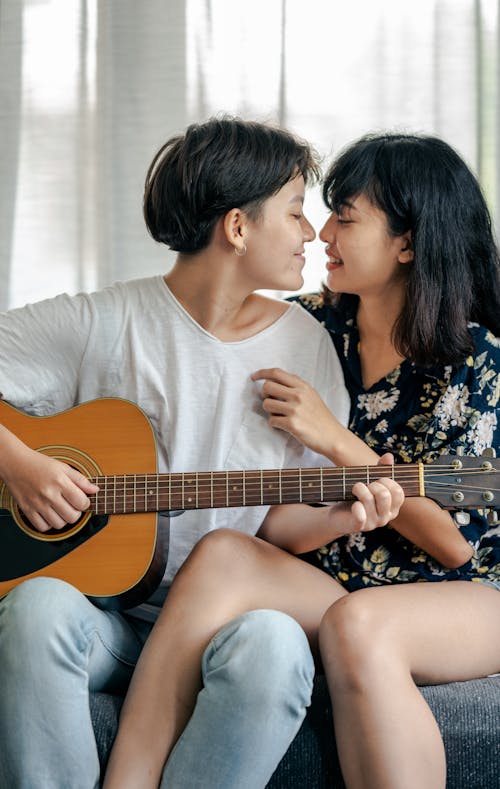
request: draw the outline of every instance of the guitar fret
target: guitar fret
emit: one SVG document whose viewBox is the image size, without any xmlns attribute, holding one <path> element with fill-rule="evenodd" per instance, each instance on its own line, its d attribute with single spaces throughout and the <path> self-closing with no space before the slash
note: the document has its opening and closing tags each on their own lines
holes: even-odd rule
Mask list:
<svg viewBox="0 0 500 789">
<path fill-rule="evenodd" d="M 379 475 L 401 482 L 408 496 L 422 496 L 431 491 L 440 493 L 448 484 L 431 478 L 431 474 L 418 464 L 406 464 L 396 468 L 392 463 L 390 468 L 381 468 L 369 465 L 354 467 L 337 467 L 268 469 L 164 474 L 137 474 L 98 476 L 93 478 L 99 486 L 99 492 L 91 497 L 92 509 L 96 514 L 105 514 L 186 509 L 257 506 L 289 503 L 346 500 L 353 500 L 352 485 L 358 480 L 369 484 Z M 439 468 L 435 477 L 446 478 L 445 474 L 439 475 Z"/>
</svg>

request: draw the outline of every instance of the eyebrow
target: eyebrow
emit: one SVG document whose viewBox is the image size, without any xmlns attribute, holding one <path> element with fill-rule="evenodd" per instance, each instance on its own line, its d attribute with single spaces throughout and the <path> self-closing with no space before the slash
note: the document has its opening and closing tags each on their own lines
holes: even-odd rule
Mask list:
<svg viewBox="0 0 500 789">
<path fill-rule="evenodd" d="M 302 205 L 304 202 L 304 196 L 302 195 L 296 195 L 291 198 L 290 197 L 289 203 L 298 202 L 300 202 Z"/>
</svg>

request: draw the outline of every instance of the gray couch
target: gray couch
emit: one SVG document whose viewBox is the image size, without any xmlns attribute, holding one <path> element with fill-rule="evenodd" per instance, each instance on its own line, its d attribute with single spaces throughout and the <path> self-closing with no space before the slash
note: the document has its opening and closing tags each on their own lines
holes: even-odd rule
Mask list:
<svg viewBox="0 0 500 789">
<path fill-rule="evenodd" d="M 423 687 L 421 691 L 435 714 L 443 734 L 448 763 L 447 789 L 500 789 L 500 675 L 466 682 Z M 312 705 L 299 732 L 268 785 L 269 789 L 342 789 L 344 786 L 340 772 L 332 732 L 332 719 L 325 678 L 319 675 L 315 682 Z M 107 694 L 95 693 L 91 695 L 91 710 L 102 766 L 106 762 L 116 729 L 122 699 Z"/>
</svg>

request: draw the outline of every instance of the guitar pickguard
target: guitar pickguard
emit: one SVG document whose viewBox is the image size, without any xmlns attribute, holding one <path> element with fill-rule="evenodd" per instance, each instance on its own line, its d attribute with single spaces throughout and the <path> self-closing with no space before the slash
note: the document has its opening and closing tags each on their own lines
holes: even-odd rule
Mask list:
<svg viewBox="0 0 500 789">
<path fill-rule="evenodd" d="M 86 523 L 80 528 L 74 529 L 74 533 L 67 536 L 58 532 L 49 532 L 44 540 L 44 535 L 28 528 L 21 529 L 9 510 L 0 509 L 0 532 L 2 540 L 2 550 L 0 554 L 0 582 L 9 580 L 14 577 L 22 577 L 45 568 L 67 555 L 86 542 L 106 526 L 109 520 L 109 516 L 101 515 L 93 515 L 86 518 Z M 50 539 L 53 534 L 58 539 Z"/>
</svg>

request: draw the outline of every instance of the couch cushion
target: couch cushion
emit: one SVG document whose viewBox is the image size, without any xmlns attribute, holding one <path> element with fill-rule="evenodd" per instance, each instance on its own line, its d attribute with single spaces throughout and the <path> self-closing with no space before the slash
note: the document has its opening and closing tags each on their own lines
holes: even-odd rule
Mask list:
<svg viewBox="0 0 500 789">
<path fill-rule="evenodd" d="M 500 789 L 500 676 L 465 682 L 423 687 L 421 691 L 436 717 L 443 735 L 447 755 L 448 767 L 447 789 Z M 344 789 L 335 747 L 330 704 L 324 676 L 318 676 L 315 681 L 312 703 L 301 729 L 278 767 L 269 784 L 269 789 L 332 789 Z M 101 764 L 105 765 L 115 733 L 122 699 L 108 694 L 94 692 L 90 697 L 91 713 L 96 735 Z"/>
</svg>

